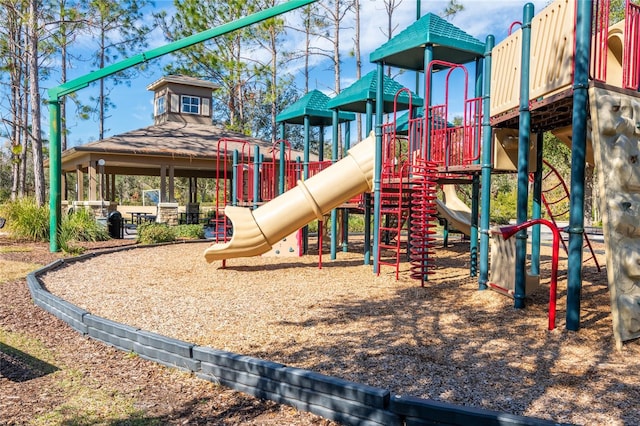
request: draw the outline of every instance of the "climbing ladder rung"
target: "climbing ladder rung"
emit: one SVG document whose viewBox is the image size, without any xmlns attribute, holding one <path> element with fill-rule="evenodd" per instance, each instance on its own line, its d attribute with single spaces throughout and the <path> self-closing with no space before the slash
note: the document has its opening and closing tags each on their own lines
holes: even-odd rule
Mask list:
<svg viewBox="0 0 640 426">
<path fill-rule="evenodd" d="M 567 186 L 558 171 L 550 164 L 545 160 L 543 160 L 543 164 L 549 169 L 549 172 L 543 174 L 543 182 L 552 175 L 559 182 L 550 188 L 546 188 L 542 190 L 542 201 L 552 222 L 557 226 L 556 218 L 565 216 L 570 211 L 569 207 L 561 212 L 554 212 L 552 207 L 560 203 L 560 202 L 570 200 L 570 195 Z M 583 263 L 593 260 L 599 272 L 601 269 L 594 251 L 587 234 L 583 233 L 583 250 L 588 249 L 592 256 L 585 258 L 583 256 Z M 564 194 L 565 195 L 556 200 L 551 201 L 545 196 L 555 189 L 562 187 Z M 567 229 L 559 229 L 562 231 L 560 240 L 566 253 L 568 253 L 568 246 L 567 248 L 568 237 L 563 236 L 567 231 Z M 533 181 L 533 176 L 531 173 L 530 180 Z"/>
</svg>

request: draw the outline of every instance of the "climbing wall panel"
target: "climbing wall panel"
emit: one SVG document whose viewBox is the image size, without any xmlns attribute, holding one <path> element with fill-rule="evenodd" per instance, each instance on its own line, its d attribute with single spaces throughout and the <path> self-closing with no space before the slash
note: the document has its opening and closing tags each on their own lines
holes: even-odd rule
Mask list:
<svg viewBox="0 0 640 426">
<path fill-rule="evenodd" d="M 596 87 L 592 87 L 589 92 L 592 124 L 592 134 L 596 169 L 606 171 L 598 174 L 598 187 L 605 245 L 607 270 L 610 293 L 614 335 L 618 348 L 622 347 L 622 342 L 640 337 L 640 93 L 632 96 L 632 92 L 623 93 Z"/>
</svg>

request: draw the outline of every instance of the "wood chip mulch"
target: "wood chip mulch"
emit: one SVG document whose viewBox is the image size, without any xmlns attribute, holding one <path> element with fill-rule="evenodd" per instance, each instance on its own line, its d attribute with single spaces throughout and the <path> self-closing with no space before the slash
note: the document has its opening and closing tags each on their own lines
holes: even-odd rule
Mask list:
<svg viewBox="0 0 640 426">
<path fill-rule="evenodd" d="M 215 385 L 191 375 L 141 359 L 80 335 L 64 323 L 33 304 L 24 279 L 5 281 L 3 274 L 5 264 L 23 262 L 42 265 L 52 262 L 62 255 L 49 253 L 48 244 L 16 242 L 0 235 L 0 337 L 0 425 L 56 424 L 262 425 L 273 426 L 287 425 L 315 426 L 331 426 L 335 423 L 309 413 L 298 411 L 291 407 L 259 399 Z M 86 244 L 93 251 L 133 243 L 125 240 Z M 8 336 L 19 339 L 22 351 L 16 352 L 16 347 L 9 344 Z M 122 405 L 132 405 L 134 412 L 118 415 Z M 41 359 L 31 359 L 45 353 L 49 362 L 45 364 Z"/>
<path fill-rule="evenodd" d="M 550 247 L 543 246 L 542 287 L 527 299 L 527 309 L 515 310 L 511 299 L 491 291 L 478 291 L 477 279 L 469 276 L 468 242 L 461 241 L 436 250 L 435 271 L 424 287 L 408 276 L 408 264 L 402 264 L 400 280 L 396 281 L 393 268 L 383 266 L 381 276 L 375 276 L 358 253 L 340 253 L 334 262 L 325 252 L 323 267 L 318 269 L 318 255 L 289 258 L 260 257 L 228 260 L 224 269 L 220 262 L 207 265 L 202 254 L 208 243 L 180 244 L 108 254 L 56 270 L 43 277 L 47 288 L 53 293 L 97 315 L 190 342 L 271 360 L 387 389 L 397 393 L 569 423 L 619 425 L 640 424 L 640 342 L 628 342 L 622 351 L 615 350 L 605 270 L 599 274 L 592 263 L 583 266 L 582 327 L 578 333 L 565 330 L 566 276 L 559 278 L 558 320 L 556 330 L 547 331 L 547 317 Z M 561 261 L 560 274 L 566 274 L 566 256 Z M 604 262 L 603 246 L 599 247 L 600 259 Z"/>
</svg>

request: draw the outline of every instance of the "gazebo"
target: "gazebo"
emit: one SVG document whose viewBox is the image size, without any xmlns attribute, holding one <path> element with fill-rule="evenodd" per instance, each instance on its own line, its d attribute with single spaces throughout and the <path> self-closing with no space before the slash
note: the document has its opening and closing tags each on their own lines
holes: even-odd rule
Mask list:
<svg viewBox="0 0 640 426">
<path fill-rule="evenodd" d="M 61 166 L 63 175 L 75 173 L 77 185 L 74 200 L 68 200 L 69 207 L 90 209 L 99 217 L 117 209 L 115 185 L 117 175 L 160 176 L 160 190 L 156 220 L 172 224 L 178 221 L 178 204 L 175 198 L 175 177 L 189 178 L 189 204 L 197 204 L 197 178 L 217 178 L 216 166 L 218 159 L 218 141 L 225 140 L 226 150 L 241 150 L 247 142 L 252 146 L 258 145 L 265 158 L 270 159 L 272 147 L 270 143 L 238 133 L 225 130 L 212 124 L 211 106 L 211 92 L 217 88 L 213 83 L 191 77 L 172 75 L 164 77 L 149 85 L 148 89 L 154 92 L 154 125 L 110 137 L 105 139 L 68 149 L 63 152 Z"/>
</svg>

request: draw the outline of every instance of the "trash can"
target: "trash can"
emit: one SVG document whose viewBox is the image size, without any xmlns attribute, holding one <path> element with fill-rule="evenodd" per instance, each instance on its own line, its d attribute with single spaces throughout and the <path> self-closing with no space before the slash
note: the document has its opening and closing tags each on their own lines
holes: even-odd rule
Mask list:
<svg viewBox="0 0 640 426">
<path fill-rule="evenodd" d="M 120 212 L 116 211 L 113 211 L 108 214 L 107 221 L 107 225 L 108 233 L 111 238 L 118 239 L 123 239 L 123 225 L 122 216 Z"/>
</svg>

